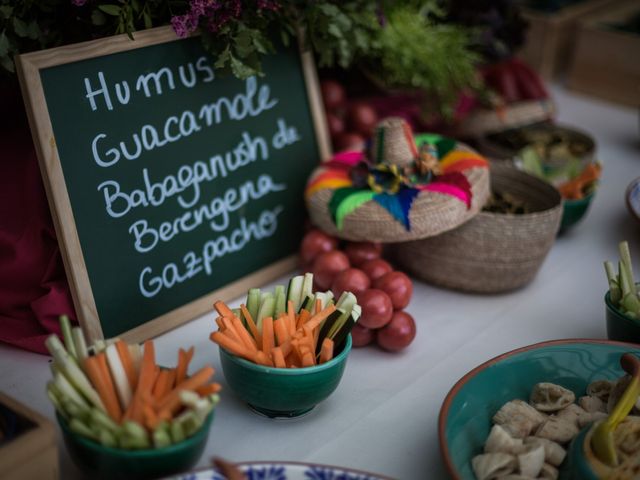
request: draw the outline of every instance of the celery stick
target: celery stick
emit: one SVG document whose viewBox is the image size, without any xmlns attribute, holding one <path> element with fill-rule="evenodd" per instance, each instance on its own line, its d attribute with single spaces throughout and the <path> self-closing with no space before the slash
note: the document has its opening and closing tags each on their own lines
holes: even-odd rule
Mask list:
<svg viewBox="0 0 640 480">
<path fill-rule="evenodd" d="M 192 410 L 187 410 L 189 411 L 184 412 L 174 419 L 174 423 L 180 424 L 186 438 L 194 434 L 201 427 L 203 422 L 198 417 Z"/>
<path fill-rule="evenodd" d="M 47 387 L 46 391 L 47 395 L 57 412 L 65 418 L 65 420 L 69 421 L 69 417 L 63 407 L 56 393 L 54 385 L 52 381 L 47 383 Z"/>
<path fill-rule="evenodd" d="M 88 352 L 84 335 L 80 327 L 72 327 L 71 333 L 78 361 L 79 361 L 81 365 L 88 356 Z"/>
<path fill-rule="evenodd" d="M 122 427 L 125 435 L 135 438 L 147 438 L 147 433 L 145 429 L 141 425 L 134 421 L 127 420 L 123 422 Z"/>
<path fill-rule="evenodd" d="M 92 423 L 99 427 L 101 429 L 106 429 L 113 433 L 118 432 L 121 427 L 115 422 L 107 415 L 95 407 L 90 410 L 90 416 Z"/>
<path fill-rule="evenodd" d="M 255 323 L 257 319 L 260 303 L 261 293 L 260 289 L 253 288 L 248 291 L 247 302 L 246 307 Z"/>
<path fill-rule="evenodd" d="M 105 350 L 107 345 L 106 344 L 104 340 L 96 340 L 94 343 L 93 347 L 94 347 L 96 353 L 99 353 Z"/>
<path fill-rule="evenodd" d="M 623 264 L 619 260 L 618 264 L 619 278 L 619 283 L 621 290 L 623 298 L 631 292 L 631 285 L 628 278 L 626 270 Z"/>
<path fill-rule="evenodd" d="M 53 379 L 55 385 L 59 391 L 61 399 L 66 397 L 72 400 L 76 403 L 85 408 L 89 408 L 89 404 L 87 402 L 73 386 L 69 381 L 64 374 L 60 372 L 56 372 Z"/>
<path fill-rule="evenodd" d="M 104 446 L 112 448 L 116 448 L 118 444 L 115 435 L 111 432 L 107 430 L 100 430 L 98 434 L 98 441 Z"/>
<path fill-rule="evenodd" d="M 99 408 L 106 411 L 106 409 L 98 394 L 89 381 L 84 373 L 76 363 L 71 358 L 65 350 L 62 344 L 56 335 L 50 335 L 45 343 L 48 349 L 52 354 L 57 365 L 76 389 L 92 403 Z"/>
<path fill-rule="evenodd" d="M 94 433 L 85 423 L 80 420 L 76 418 L 72 418 L 69 424 L 69 428 L 74 432 L 86 437 L 95 440 L 99 440 Z"/>
<path fill-rule="evenodd" d="M 179 393 L 180 400 L 182 404 L 187 407 L 191 407 L 195 406 L 200 398 L 198 394 L 192 391 L 186 390 L 181 390 Z"/>
<path fill-rule="evenodd" d="M 153 443 L 155 448 L 163 448 L 171 445 L 171 438 L 166 428 L 157 427 L 154 431 L 152 435 Z"/>
<path fill-rule="evenodd" d="M 618 304 L 621 298 L 621 292 L 613 264 L 611 261 L 605 261 L 604 265 L 607 276 L 611 301 L 616 305 Z"/>
<path fill-rule="evenodd" d="M 170 427 L 170 431 L 172 443 L 177 443 L 182 441 L 185 439 L 185 435 L 182 427 L 180 423 L 174 420 L 171 424 Z"/>
<path fill-rule="evenodd" d="M 71 324 L 69 319 L 67 315 L 60 315 L 59 319 L 64 341 L 64 345 L 68 354 L 77 361 L 78 358 L 73 340 L 71 329 Z"/>
<path fill-rule="evenodd" d="M 283 285 L 279 285 L 275 287 L 275 310 L 274 312 L 275 318 L 279 317 L 281 314 L 286 312 L 286 300 L 285 289 Z"/>
<path fill-rule="evenodd" d="M 619 244 L 619 251 L 621 260 L 627 275 L 627 279 L 629 283 L 632 288 L 635 286 L 635 282 L 634 278 L 629 246 L 627 241 L 624 241 Z"/>
<path fill-rule="evenodd" d="M 629 293 L 622 299 L 621 305 L 627 310 L 633 313 L 640 313 L 640 301 L 637 296 L 633 293 Z"/>
</svg>

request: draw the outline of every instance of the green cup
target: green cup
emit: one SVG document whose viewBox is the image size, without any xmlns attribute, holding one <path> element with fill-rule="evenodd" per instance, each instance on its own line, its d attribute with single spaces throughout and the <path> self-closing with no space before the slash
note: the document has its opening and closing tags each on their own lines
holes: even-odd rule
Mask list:
<svg viewBox="0 0 640 480">
<path fill-rule="evenodd" d="M 610 294 L 608 291 L 605 296 L 606 313 L 607 335 L 608 339 L 636 343 L 640 343 L 640 320 L 631 318 L 622 313 L 611 301 Z"/>
<path fill-rule="evenodd" d="M 567 199 L 563 200 L 563 214 L 560 227 L 560 231 L 566 230 L 576 224 L 584 217 L 595 194 L 595 192 L 593 192 L 581 199 L 575 200 L 571 200 Z"/>
<path fill-rule="evenodd" d="M 288 418 L 300 416 L 310 411 L 319 403 L 327 398 L 337 387 L 341 379 L 352 344 L 351 335 L 349 335 L 341 352 L 330 361 L 313 367 L 297 368 L 274 368 L 255 364 L 231 354 L 222 348 L 219 349 L 223 373 L 230 388 L 253 409 L 259 413 L 272 418 Z"/>
<path fill-rule="evenodd" d="M 215 409 L 209 415 L 201 427 L 195 434 L 181 442 L 164 448 L 139 450 L 130 450 L 105 447 L 96 442 L 71 431 L 64 418 L 56 414 L 57 420 L 61 428 L 65 445 L 73 461 L 89 478 L 96 479 L 125 480 L 158 478 L 185 471 L 194 466 L 200 458 L 206 446 L 211 423 L 214 415 Z"/>
</svg>

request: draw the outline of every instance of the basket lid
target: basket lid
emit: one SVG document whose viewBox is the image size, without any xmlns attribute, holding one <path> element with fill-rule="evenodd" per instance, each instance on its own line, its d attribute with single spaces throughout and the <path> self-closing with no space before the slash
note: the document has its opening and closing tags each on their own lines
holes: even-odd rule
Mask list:
<svg viewBox="0 0 640 480">
<path fill-rule="evenodd" d="M 399 118 L 386 118 L 377 125 L 368 152 L 341 152 L 315 169 L 308 181 L 305 191 L 305 198 L 312 222 L 328 233 L 349 240 L 388 242 L 399 242 L 429 237 L 457 227 L 477 214 L 490 195 L 488 162 L 474 150 L 455 140 L 435 134 L 414 134 L 407 122 Z"/>
</svg>

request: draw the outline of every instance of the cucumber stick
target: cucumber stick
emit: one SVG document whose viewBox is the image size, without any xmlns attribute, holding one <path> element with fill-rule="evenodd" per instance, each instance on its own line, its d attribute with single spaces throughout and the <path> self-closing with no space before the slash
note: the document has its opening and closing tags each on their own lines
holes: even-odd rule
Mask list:
<svg viewBox="0 0 640 480">
<path fill-rule="evenodd" d="M 294 312 L 298 312 L 302 301 L 303 300 L 301 296 L 304 278 L 303 276 L 295 276 L 290 280 L 287 291 L 287 301 L 293 301 Z"/>
<path fill-rule="evenodd" d="M 263 319 L 269 317 L 273 317 L 275 312 L 275 297 L 273 293 L 267 293 L 262 295 L 262 298 L 259 310 L 257 316 L 256 324 L 258 331 L 262 332 L 262 323 Z"/>
<path fill-rule="evenodd" d="M 257 321 L 257 317 L 260 305 L 260 301 L 261 295 L 260 289 L 256 288 L 251 288 L 248 293 L 246 308 L 254 321 Z"/>
<path fill-rule="evenodd" d="M 283 285 L 279 285 L 275 287 L 275 307 L 274 318 L 278 318 L 282 313 L 286 313 L 286 298 L 285 289 Z"/>
</svg>

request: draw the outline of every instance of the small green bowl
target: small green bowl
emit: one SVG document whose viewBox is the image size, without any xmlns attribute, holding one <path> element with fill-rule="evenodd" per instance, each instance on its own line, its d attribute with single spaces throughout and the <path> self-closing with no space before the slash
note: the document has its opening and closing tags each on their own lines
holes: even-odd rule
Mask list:
<svg viewBox="0 0 640 480">
<path fill-rule="evenodd" d="M 625 315 L 611 302 L 610 294 L 608 291 L 605 296 L 606 314 L 607 337 L 612 340 L 622 341 L 636 343 L 640 343 L 640 320 L 633 319 Z"/>
<path fill-rule="evenodd" d="M 192 436 L 174 445 L 160 449 L 130 450 L 112 448 L 103 446 L 70 430 L 69 426 L 60 415 L 56 414 L 57 420 L 61 428 L 65 445 L 73 461 L 89 478 L 119 480 L 148 479 L 162 477 L 188 470 L 198 462 L 205 448 L 214 414 L 215 409 L 209 415 L 200 429 Z"/>
<path fill-rule="evenodd" d="M 595 192 L 593 192 L 581 199 L 575 200 L 569 200 L 567 199 L 563 200 L 563 213 L 560 228 L 560 232 L 573 226 L 581 220 L 585 215 L 595 195 Z"/>
<path fill-rule="evenodd" d="M 310 411 L 319 403 L 327 398 L 337 387 L 343 374 L 352 344 L 351 335 L 349 335 L 341 352 L 329 362 L 317 366 L 301 368 L 275 368 L 258 365 L 233 355 L 221 348 L 219 349 L 223 373 L 228 384 L 235 393 L 253 409 L 259 413 L 272 418 L 288 418 L 300 416 Z"/>
</svg>

